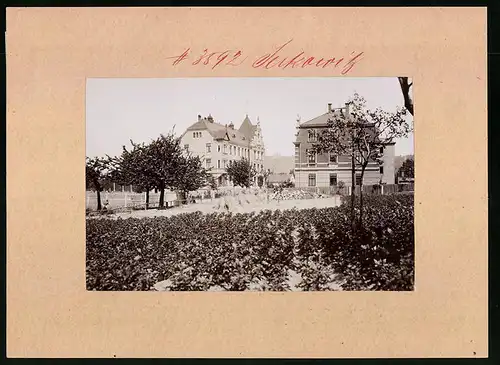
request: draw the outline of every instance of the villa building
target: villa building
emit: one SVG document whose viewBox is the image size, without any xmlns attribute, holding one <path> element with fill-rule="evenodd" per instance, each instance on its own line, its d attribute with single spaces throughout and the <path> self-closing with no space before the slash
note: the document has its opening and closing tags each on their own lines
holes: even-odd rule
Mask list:
<svg viewBox="0 0 500 365">
<path fill-rule="evenodd" d="M 332 109 L 331 104 L 328 104 L 327 112 L 301 124 L 298 121 L 295 145 L 295 186 L 304 188 L 309 187 L 316 187 L 320 188 L 331 187 L 335 187 L 341 181 L 347 186 L 352 186 L 351 165 L 351 157 L 346 155 L 337 155 L 329 153 L 317 154 L 311 152 L 314 144 L 317 142 L 317 137 L 321 131 L 328 127 L 328 122 L 335 113 L 342 113 L 343 116 L 348 115 L 348 107 Z M 382 150 L 382 165 L 374 161 L 369 163 L 365 171 L 363 179 L 363 185 L 387 184 L 394 184 L 395 180 L 394 168 L 395 152 L 395 143 L 385 144 Z M 361 179 L 361 169 L 358 165 L 356 168 L 356 185 L 360 185 Z"/>
<path fill-rule="evenodd" d="M 232 186 L 232 183 L 227 175 L 226 170 L 234 161 L 246 158 L 257 172 L 251 184 L 261 186 L 264 182 L 264 165 L 265 147 L 263 141 L 260 123 L 258 119 L 256 125 L 252 123 L 247 115 L 238 129 L 235 129 L 234 123 L 224 124 L 217 123 L 211 115 L 203 118 L 198 114 L 198 121 L 191 125 L 181 136 L 181 141 L 184 148 L 192 154 L 202 158 L 205 168 L 210 169 L 210 172 L 217 182 L 218 186 Z"/>
</svg>

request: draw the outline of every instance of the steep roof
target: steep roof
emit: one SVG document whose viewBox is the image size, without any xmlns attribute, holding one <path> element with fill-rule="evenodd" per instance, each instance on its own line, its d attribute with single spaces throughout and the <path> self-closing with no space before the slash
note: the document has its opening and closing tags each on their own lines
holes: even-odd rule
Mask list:
<svg viewBox="0 0 500 365">
<path fill-rule="evenodd" d="M 246 136 L 247 140 L 251 140 L 253 138 L 255 131 L 257 127 L 256 125 L 253 125 L 248 116 L 247 114 L 241 125 L 239 129 L 239 130 L 242 134 Z"/>
<path fill-rule="evenodd" d="M 228 139 L 233 143 L 239 145 L 244 146 L 248 146 L 249 142 L 249 138 L 245 134 L 240 131 L 218 123 L 214 122 L 210 122 L 206 117 L 188 127 L 186 132 L 190 131 L 194 131 L 207 130 L 213 138 L 217 140 Z"/>
</svg>

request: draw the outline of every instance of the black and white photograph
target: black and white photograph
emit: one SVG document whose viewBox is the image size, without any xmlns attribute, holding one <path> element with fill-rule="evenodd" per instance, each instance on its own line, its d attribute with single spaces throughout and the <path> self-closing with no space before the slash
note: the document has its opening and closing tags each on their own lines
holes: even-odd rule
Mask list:
<svg viewBox="0 0 500 365">
<path fill-rule="evenodd" d="M 272 291 L 413 291 L 415 278 L 414 191 L 413 83 L 411 77 L 369 77 L 275 78 L 88 78 L 86 89 L 86 289 L 92 291 Z"/>
</svg>

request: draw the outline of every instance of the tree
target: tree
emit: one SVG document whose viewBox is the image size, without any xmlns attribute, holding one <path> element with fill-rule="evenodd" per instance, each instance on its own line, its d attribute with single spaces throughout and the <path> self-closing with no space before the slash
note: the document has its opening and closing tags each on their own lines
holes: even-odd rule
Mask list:
<svg viewBox="0 0 500 365">
<path fill-rule="evenodd" d="M 411 80 L 410 81 L 408 77 L 398 77 L 398 81 L 399 81 L 404 100 L 404 103 L 405 107 L 413 117 L 414 114 L 413 101 L 413 92 L 412 86 L 413 84 Z"/>
<path fill-rule="evenodd" d="M 388 112 L 381 109 L 369 110 L 366 106 L 366 100 L 356 92 L 346 105 L 346 112 L 343 116 L 341 113 L 335 115 L 329 122 L 329 127 L 319 136 L 319 150 L 341 154 L 350 153 L 351 161 L 351 172 L 353 177 L 356 169 L 360 170 L 360 212 L 359 223 L 362 228 L 363 208 L 363 180 L 366 169 L 370 163 L 378 165 L 382 163 L 383 150 L 387 145 L 392 143 L 398 138 L 406 137 L 412 130 L 406 118 L 406 108 L 399 108 L 394 112 Z M 353 194 L 350 201 L 354 203 Z M 352 209 L 351 218 L 354 214 Z"/>
<path fill-rule="evenodd" d="M 354 232 L 355 226 L 355 213 L 354 209 L 355 203 L 355 175 L 356 171 L 355 158 L 355 146 L 354 141 L 356 128 L 352 118 L 349 117 L 349 103 L 346 103 L 345 112 L 335 111 L 329 119 L 327 127 L 318 136 L 318 143 L 314 144 L 310 153 L 314 153 L 318 154 L 327 152 L 339 155 L 346 155 L 350 157 L 351 163 L 351 203 L 350 212 L 351 228 Z"/>
<path fill-rule="evenodd" d="M 256 173 L 255 169 L 251 165 L 249 161 L 245 157 L 240 160 L 236 160 L 229 165 L 226 169 L 227 174 L 232 180 L 234 184 L 243 187 L 249 187 L 251 180 L 255 177 Z"/>
<path fill-rule="evenodd" d="M 148 178 L 152 182 L 152 186 L 160 190 L 159 209 L 164 208 L 164 198 L 165 188 L 174 189 L 179 177 L 177 175 L 181 173 L 181 161 L 183 153 L 180 138 L 175 136 L 172 130 L 168 135 L 160 135 L 160 137 L 150 143 L 144 150 L 145 154 L 142 159 L 143 163 L 148 164 Z"/>
<path fill-rule="evenodd" d="M 86 185 L 87 189 L 91 189 L 97 192 L 97 210 L 102 210 L 101 195 L 102 190 L 103 192 L 103 187 L 106 183 L 109 178 L 110 166 L 110 162 L 109 158 L 104 158 L 96 157 L 92 158 L 86 157 Z"/>
<path fill-rule="evenodd" d="M 176 176 L 176 180 L 174 184 L 175 188 L 181 192 L 183 198 L 185 198 L 187 192 L 198 190 L 210 183 L 210 175 L 207 170 L 203 168 L 201 159 L 197 156 L 193 156 L 187 153 L 179 159 L 179 165 Z"/>
<path fill-rule="evenodd" d="M 143 190 L 146 194 L 146 209 L 149 209 L 149 192 L 155 187 L 155 183 L 157 172 L 152 167 L 150 154 L 148 154 L 149 145 L 134 143 L 131 139 L 130 141 L 133 148 L 129 150 L 123 145 L 123 150 L 121 155 L 112 159 L 115 176 L 116 181 L 122 184 L 128 184 L 133 185 L 138 188 L 142 193 Z"/>
<path fill-rule="evenodd" d="M 407 178 L 414 178 L 414 162 L 413 158 L 407 158 L 402 164 L 400 168 L 398 169 L 397 176 L 399 176 Z"/>
</svg>

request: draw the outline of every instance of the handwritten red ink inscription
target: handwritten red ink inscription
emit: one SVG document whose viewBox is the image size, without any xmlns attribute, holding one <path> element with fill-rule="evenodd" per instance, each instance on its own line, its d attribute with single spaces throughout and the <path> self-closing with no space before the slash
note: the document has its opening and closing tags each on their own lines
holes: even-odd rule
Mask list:
<svg viewBox="0 0 500 365">
<path fill-rule="evenodd" d="M 344 75 L 350 72 L 357 63 L 363 59 L 364 52 L 351 52 L 348 56 L 342 57 L 319 57 L 308 55 L 303 51 L 297 52 L 290 55 L 286 55 L 286 48 L 293 40 L 291 40 L 278 46 L 275 50 L 256 57 L 250 65 L 254 68 L 269 69 L 277 68 L 281 69 L 294 68 L 303 68 L 312 67 L 325 69 L 328 68 L 334 68 L 339 69 L 340 74 Z M 193 66 L 207 66 L 213 69 L 224 66 L 241 66 L 248 58 L 248 56 L 244 56 L 242 50 L 238 50 L 212 51 L 207 48 L 200 53 L 196 54 L 189 47 L 181 54 L 166 59 L 173 59 L 172 65 L 176 66 L 184 62 L 188 63 Z"/>
<path fill-rule="evenodd" d="M 194 56 L 194 58 L 191 63 L 192 66 L 198 65 L 209 66 L 213 69 L 221 65 L 230 66 L 239 66 L 245 61 L 246 57 L 242 57 L 242 53 L 240 50 L 236 51 L 228 50 L 221 52 L 212 52 L 205 48 L 202 53 Z M 178 56 L 169 57 L 166 59 L 175 59 L 172 63 L 173 67 L 177 65 L 184 61 L 190 60 L 191 52 L 190 48 L 187 48 L 182 54 Z"/>
</svg>

